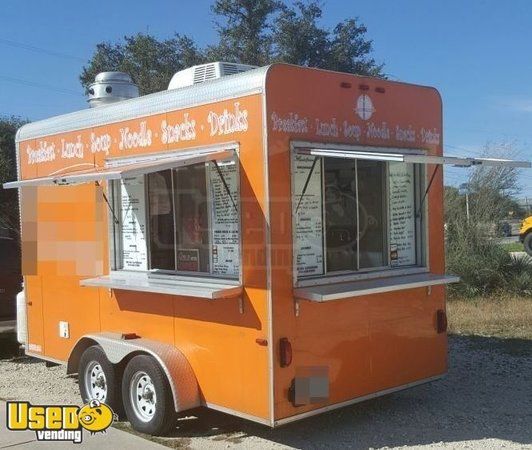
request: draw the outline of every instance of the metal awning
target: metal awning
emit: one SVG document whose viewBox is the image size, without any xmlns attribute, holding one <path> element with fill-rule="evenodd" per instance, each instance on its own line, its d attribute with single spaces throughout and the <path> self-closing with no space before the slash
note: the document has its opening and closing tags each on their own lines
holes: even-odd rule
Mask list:
<svg viewBox="0 0 532 450">
<path fill-rule="evenodd" d="M 191 277 L 186 278 L 182 277 L 174 277 L 170 276 L 153 278 L 144 273 L 134 274 L 124 272 L 107 275 L 89 279 L 80 280 L 80 286 L 89 287 L 101 287 L 111 289 L 163 294 L 199 298 L 214 300 L 224 298 L 233 298 L 242 295 L 242 285 L 237 281 L 218 279 L 199 279 L 195 280 Z"/>
<path fill-rule="evenodd" d="M 59 174 L 51 176 L 11 182 L 3 184 L 4 189 L 31 186 L 71 185 L 106 180 L 115 180 L 147 174 L 173 168 L 191 165 L 199 163 L 230 158 L 235 154 L 234 150 L 227 150 L 198 150 L 187 152 L 175 152 L 171 154 L 148 155 L 135 158 L 112 161 L 108 161 L 105 167 Z"/>
<path fill-rule="evenodd" d="M 441 275 L 429 273 L 421 273 L 417 274 L 362 280 L 296 288 L 293 293 L 296 298 L 318 302 L 324 302 L 374 294 L 431 286 L 453 283 L 460 281 L 458 277 L 450 275 Z"/>
<path fill-rule="evenodd" d="M 298 149 L 296 153 L 315 156 L 330 157 L 336 158 L 369 160 L 424 164 L 447 165 L 451 165 L 459 167 L 468 167 L 480 165 L 489 166 L 505 166 L 519 168 L 531 168 L 531 163 L 527 161 L 522 161 L 503 159 L 444 156 L 431 156 L 420 153 L 406 152 L 399 149 L 375 148 L 375 151 L 371 150 L 358 150 L 356 147 L 351 150 L 322 149 L 318 148 L 306 148 Z"/>
</svg>

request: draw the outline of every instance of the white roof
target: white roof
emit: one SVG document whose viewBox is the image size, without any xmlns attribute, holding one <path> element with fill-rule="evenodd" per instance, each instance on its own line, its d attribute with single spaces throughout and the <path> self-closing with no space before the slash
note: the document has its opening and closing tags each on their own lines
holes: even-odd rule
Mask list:
<svg viewBox="0 0 532 450">
<path fill-rule="evenodd" d="M 79 130 L 102 125 L 166 112 L 234 98 L 255 93 L 263 93 L 266 74 L 270 66 L 263 67 L 201 83 L 185 88 L 162 91 L 144 96 L 94 108 L 89 108 L 71 113 L 50 118 L 25 125 L 18 130 L 16 138 L 17 142 L 65 132 Z"/>
</svg>

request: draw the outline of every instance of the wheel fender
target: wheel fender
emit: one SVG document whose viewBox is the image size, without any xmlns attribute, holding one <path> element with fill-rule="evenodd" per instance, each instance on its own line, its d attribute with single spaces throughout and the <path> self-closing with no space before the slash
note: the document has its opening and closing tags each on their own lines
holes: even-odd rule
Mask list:
<svg viewBox="0 0 532 450">
<path fill-rule="evenodd" d="M 96 333 L 83 336 L 77 342 L 70 353 L 67 365 L 67 374 L 77 373 L 80 356 L 87 348 L 93 345 L 100 345 L 111 363 L 118 364 L 128 356 L 134 353 L 144 353 L 153 356 L 164 370 L 171 388 L 176 412 L 188 410 L 202 405 L 201 397 L 197 379 L 191 366 L 184 354 L 177 348 L 172 345 L 144 338 L 124 339 L 122 334 L 116 333 Z"/>
</svg>

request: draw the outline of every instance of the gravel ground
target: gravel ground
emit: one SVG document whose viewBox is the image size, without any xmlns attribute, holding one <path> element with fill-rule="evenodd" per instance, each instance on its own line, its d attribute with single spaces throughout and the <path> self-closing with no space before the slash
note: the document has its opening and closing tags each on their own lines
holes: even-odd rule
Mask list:
<svg viewBox="0 0 532 450">
<path fill-rule="evenodd" d="M 532 341 L 524 340 L 452 336 L 450 340 L 450 367 L 448 376 L 442 380 L 304 420 L 274 430 L 223 414 L 202 409 L 192 416 L 182 418 L 172 438 L 157 440 L 173 448 L 335 448 L 460 448 L 465 449 L 532 448 Z M 79 396 L 75 377 L 66 377 L 64 367 L 46 368 L 44 363 L 27 358 L 0 361 L 0 399 L 23 399 L 35 403 L 79 403 Z M 118 427 L 127 429 L 129 425 L 122 423 Z"/>
</svg>

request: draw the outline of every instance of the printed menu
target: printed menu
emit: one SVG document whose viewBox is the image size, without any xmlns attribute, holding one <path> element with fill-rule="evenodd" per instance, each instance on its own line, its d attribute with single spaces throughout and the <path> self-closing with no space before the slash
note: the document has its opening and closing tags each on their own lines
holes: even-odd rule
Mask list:
<svg viewBox="0 0 532 450">
<path fill-rule="evenodd" d="M 390 237 L 390 260 L 392 266 L 401 266 L 412 265 L 416 263 L 415 228 L 414 180 L 414 166 L 410 164 L 391 162 L 389 165 L 389 173 Z"/>
<path fill-rule="evenodd" d="M 239 215 L 238 204 L 239 200 L 238 189 L 238 171 L 235 162 L 218 162 L 218 170 L 214 163 L 209 163 L 210 192 L 212 204 L 212 214 L 211 218 L 212 228 L 212 273 L 217 275 L 230 276 L 238 276 L 240 263 L 239 246 Z"/>
<path fill-rule="evenodd" d="M 144 176 L 127 178 L 120 181 L 121 203 L 122 241 L 122 253 L 123 269 L 128 270 L 147 270 L 146 218 L 144 192 Z"/>
<path fill-rule="evenodd" d="M 318 158 L 311 175 L 309 175 L 315 160 L 315 156 L 294 154 L 293 167 L 294 192 L 293 203 L 293 215 L 295 222 L 295 251 L 297 272 L 298 276 L 320 275 L 324 273 L 323 260 L 323 221 L 322 198 L 322 161 Z M 308 183 L 304 196 L 302 194 L 308 178 Z"/>
</svg>

